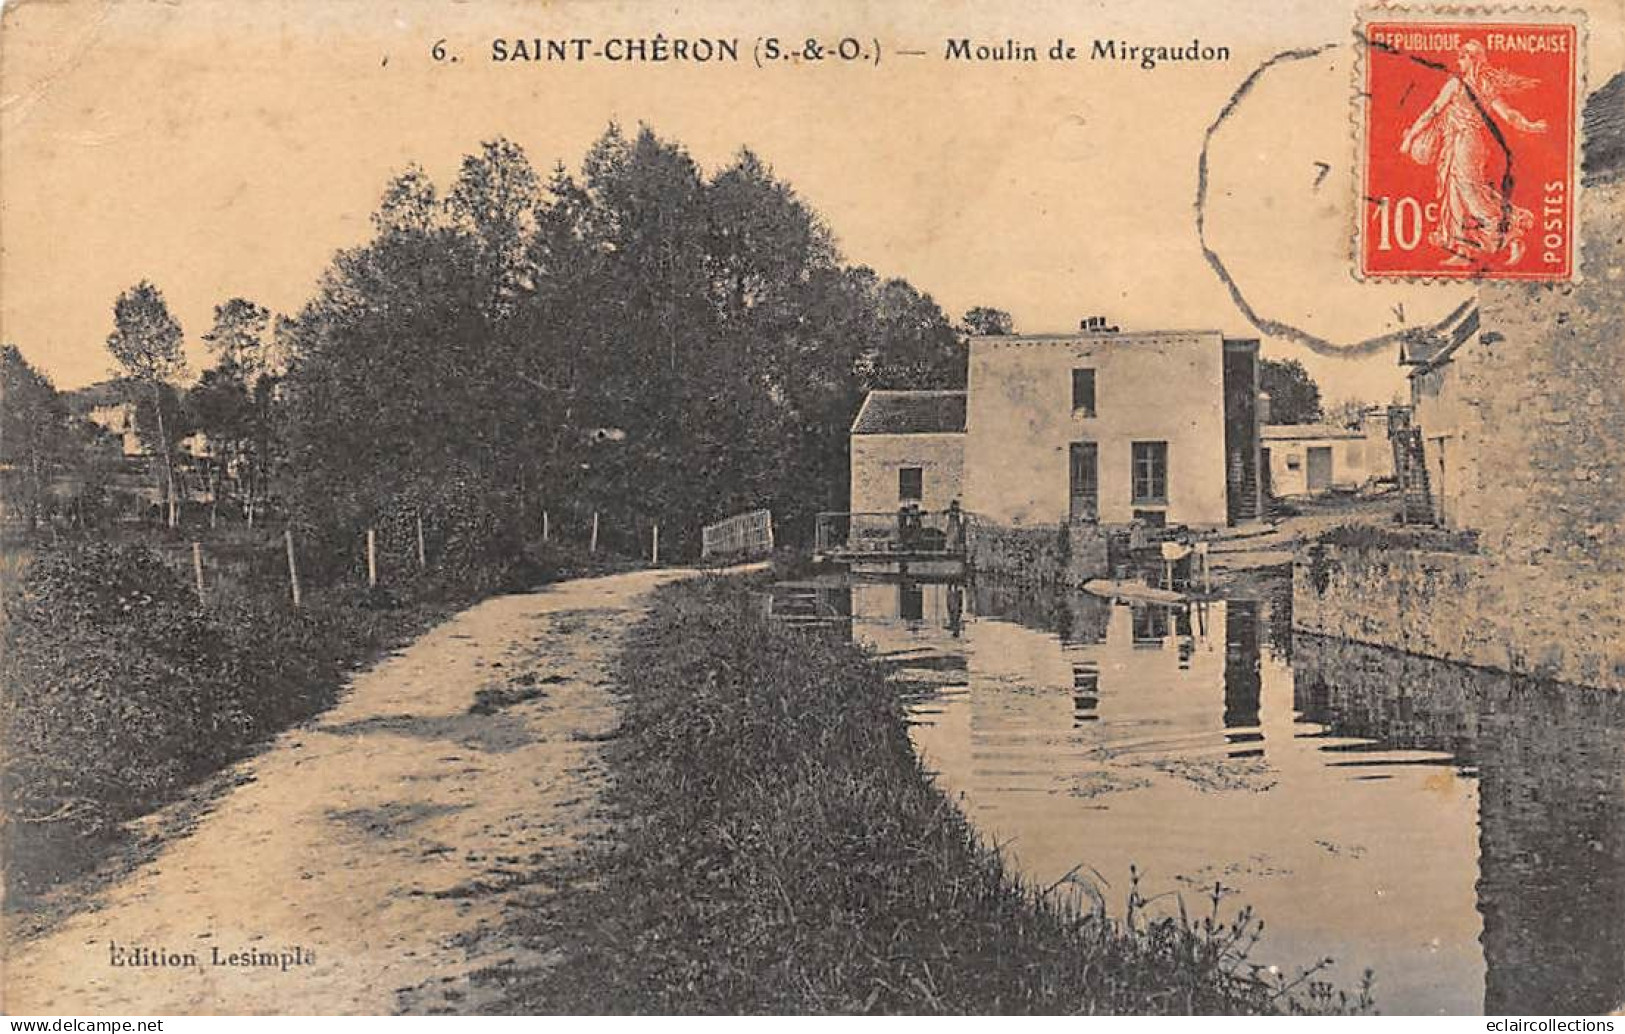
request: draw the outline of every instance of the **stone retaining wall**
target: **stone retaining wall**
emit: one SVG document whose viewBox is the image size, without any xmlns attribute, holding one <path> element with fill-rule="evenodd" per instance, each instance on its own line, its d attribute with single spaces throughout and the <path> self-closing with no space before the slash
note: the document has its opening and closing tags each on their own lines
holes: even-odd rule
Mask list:
<svg viewBox="0 0 1625 1034">
<path fill-rule="evenodd" d="M 977 520 L 971 525 L 967 540 L 968 560 L 972 571 L 1023 584 L 1078 586 L 1091 579 L 1104 576 L 1108 570 L 1106 529 L 1094 524 L 1071 524 L 1016 528 Z"/>
<path fill-rule="evenodd" d="M 1320 545 L 1301 553 L 1293 567 L 1293 625 L 1300 630 L 1380 645 L 1427 656 L 1584 685 L 1625 690 L 1625 589 L 1616 573 L 1567 565 L 1522 564 L 1478 554 Z"/>
</svg>

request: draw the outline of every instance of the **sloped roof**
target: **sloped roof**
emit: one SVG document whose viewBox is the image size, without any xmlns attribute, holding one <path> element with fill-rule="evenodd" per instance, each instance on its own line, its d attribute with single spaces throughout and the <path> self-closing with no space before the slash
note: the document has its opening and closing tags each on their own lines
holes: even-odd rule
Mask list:
<svg viewBox="0 0 1625 1034">
<path fill-rule="evenodd" d="M 963 433 L 965 429 L 966 396 L 964 391 L 871 391 L 860 409 L 851 429 L 851 434 L 922 434 Z"/>
<path fill-rule="evenodd" d="M 1583 167 L 1588 183 L 1601 181 L 1625 172 L 1625 73 L 1619 73 L 1592 94 L 1584 108 L 1584 152 Z"/>
<path fill-rule="evenodd" d="M 1452 313 L 1444 327 L 1436 332 L 1426 332 L 1401 338 L 1399 363 L 1430 369 L 1448 360 L 1451 355 L 1480 330 L 1480 319 L 1478 307 L 1469 300 Z"/>
</svg>

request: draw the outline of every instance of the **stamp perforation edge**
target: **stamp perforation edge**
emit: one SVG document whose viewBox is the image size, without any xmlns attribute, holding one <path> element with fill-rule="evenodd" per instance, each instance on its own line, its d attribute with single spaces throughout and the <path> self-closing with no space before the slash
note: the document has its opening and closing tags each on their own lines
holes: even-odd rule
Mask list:
<svg viewBox="0 0 1625 1034">
<path fill-rule="evenodd" d="M 1398 3 L 1357 8 L 1351 33 L 1353 54 L 1349 100 L 1355 116 L 1351 133 L 1353 151 L 1350 180 L 1354 206 L 1349 239 L 1348 266 L 1351 277 L 1361 283 L 1431 286 L 1469 286 L 1489 282 L 1572 285 L 1583 281 L 1584 236 L 1581 230 L 1585 192 L 1582 162 L 1585 145 L 1585 105 L 1589 95 L 1587 59 L 1589 54 L 1589 21 L 1585 10 L 1567 6 L 1534 4 L 1467 5 Z M 1422 273 L 1386 273 L 1368 277 L 1363 270 L 1363 235 L 1366 216 L 1369 116 L 1366 61 L 1366 25 L 1387 20 L 1471 24 L 1494 20 L 1504 22 L 1526 19 L 1532 24 L 1573 26 L 1575 33 L 1573 89 L 1570 100 L 1571 128 L 1567 158 L 1571 185 L 1570 268 L 1568 277 L 1489 275 L 1442 275 Z"/>
</svg>

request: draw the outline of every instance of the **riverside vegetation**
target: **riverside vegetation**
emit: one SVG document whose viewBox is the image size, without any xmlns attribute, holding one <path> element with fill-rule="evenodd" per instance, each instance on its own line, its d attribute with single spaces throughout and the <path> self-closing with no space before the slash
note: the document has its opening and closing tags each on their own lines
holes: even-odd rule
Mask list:
<svg viewBox="0 0 1625 1034">
<path fill-rule="evenodd" d="M 618 667 L 623 726 L 609 748 L 621 836 L 571 872 L 535 874 L 553 890 L 515 924 L 517 935 L 565 949 L 562 962 L 540 971 L 495 967 L 478 978 L 502 988 L 504 1011 L 680 1013 L 1265 1013 L 1362 1011 L 1372 1006 L 1367 988 L 1348 995 L 1315 978 L 1323 963 L 1283 979 L 1248 961 L 1263 924 L 1244 909 L 1226 916 L 1219 887 L 1192 912 L 1176 897 L 1171 915 L 1154 908 L 1132 876 L 1118 887 L 1123 909 L 1114 919 L 1097 885 L 1073 877 L 1049 889 L 1024 885 L 999 849 L 983 843 L 954 805 L 934 785 L 910 746 L 900 692 L 879 666 L 850 641 L 771 625 L 758 617 L 748 586 L 710 578 L 661 589 L 651 615 L 635 629 Z"/>
<path fill-rule="evenodd" d="M 279 541 L 236 543 L 237 560 L 212 569 L 208 602 L 163 558 L 163 539 L 131 542 L 81 541 L 48 546 L 7 572 L 0 679 L 7 689 L 0 707 L 3 767 L 4 856 L 8 910 L 32 910 L 52 888 L 84 876 L 130 836 L 120 824 L 165 805 L 279 732 L 332 706 L 349 673 L 481 596 L 617 564 L 605 558 L 585 564 L 564 550 L 535 544 L 480 545 L 465 539 L 442 540 L 434 568 L 374 590 L 313 563 L 304 607 L 294 608 L 287 598 Z"/>
</svg>

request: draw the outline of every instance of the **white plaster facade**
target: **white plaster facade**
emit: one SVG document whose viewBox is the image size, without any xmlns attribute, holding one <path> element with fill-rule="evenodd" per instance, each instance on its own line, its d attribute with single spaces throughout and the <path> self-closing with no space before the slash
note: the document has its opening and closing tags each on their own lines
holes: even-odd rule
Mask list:
<svg viewBox="0 0 1625 1034">
<path fill-rule="evenodd" d="M 1098 521 L 1104 524 L 1129 524 L 1137 513 L 1157 513 L 1169 524 L 1216 527 L 1227 524 L 1227 505 L 1223 335 L 1218 330 L 979 337 L 970 340 L 964 466 L 964 507 L 979 517 L 1016 528 L 1059 524 L 1072 519 L 1071 445 L 1095 442 Z M 1135 442 L 1166 443 L 1166 492 L 1163 500 L 1135 499 L 1132 469 Z M 1074 408 L 1073 370 L 1093 370 L 1093 411 Z"/>
<path fill-rule="evenodd" d="M 1276 498 L 1293 498 L 1310 496 L 1334 489 L 1357 489 L 1373 477 L 1368 459 L 1370 442 L 1362 431 L 1321 425 L 1269 425 L 1262 429 L 1262 447 L 1268 454 L 1270 491 Z M 1385 436 L 1379 444 L 1383 449 L 1390 449 Z M 1318 477 L 1311 483 L 1311 469 Z"/>
</svg>

